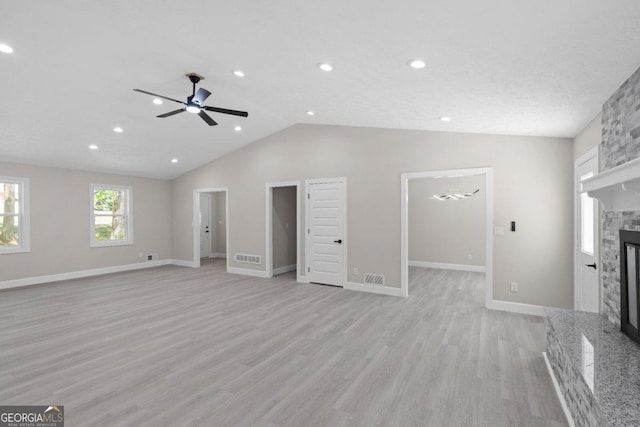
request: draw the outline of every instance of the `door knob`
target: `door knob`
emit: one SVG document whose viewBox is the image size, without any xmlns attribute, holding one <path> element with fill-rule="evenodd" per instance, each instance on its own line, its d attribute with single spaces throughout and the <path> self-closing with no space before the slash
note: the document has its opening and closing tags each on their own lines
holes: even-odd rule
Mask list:
<svg viewBox="0 0 640 427">
<path fill-rule="evenodd" d="M 590 267 L 594 269 L 595 270 L 597 270 L 597 266 L 596 263 L 592 263 L 594 264 L 586 264 L 587 267 Z"/>
<path fill-rule="evenodd" d="M 342 243 L 342 239 L 338 239 L 340 240 L 334 240 L 334 244 L 335 243 L 341 244 Z"/>
</svg>

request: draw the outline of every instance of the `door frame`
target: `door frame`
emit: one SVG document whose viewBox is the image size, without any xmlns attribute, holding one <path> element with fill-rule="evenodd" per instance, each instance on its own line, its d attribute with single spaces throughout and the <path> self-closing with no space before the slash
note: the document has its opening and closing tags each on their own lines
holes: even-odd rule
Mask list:
<svg viewBox="0 0 640 427">
<path fill-rule="evenodd" d="M 462 176 L 485 175 L 485 273 L 486 286 L 485 305 L 488 309 L 492 306 L 493 298 L 493 235 L 492 231 L 493 223 L 493 168 L 489 167 L 478 168 L 443 170 L 405 173 L 401 174 L 401 295 L 405 297 L 409 295 L 408 283 L 409 239 L 408 233 L 409 181 L 422 178 L 433 178 L 445 175 L 457 175 Z"/>
<path fill-rule="evenodd" d="M 301 185 L 301 181 L 284 181 L 282 182 L 273 182 L 265 184 L 265 198 L 266 202 L 265 219 L 265 227 L 266 231 L 265 242 L 265 261 L 267 277 L 269 278 L 273 277 L 273 225 L 272 221 L 273 215 L 273 189 L 280 187 L 296 187 L 296 273 L 297 281 L 301 283 L 303 275 L 300 268 L 301 262 L 301 229 L 302 225 L 301 220 L 301 196 L 300 191 Z"/>
<path fill-rule="evenodd" d="M 208 213 L 209 241 L 209 247 L 207 251 L 207 255 L 203 258 L 211 258 L 211 228 L 212 230 L 211 223 L 211 199 L 212 201 L 211 193 L 200 193 L 200 202 L 202 202 L 202 197 L 207 197 L 209 205 L 208 207 L 209 215 Z M 201 223 L 202 217 L 201 212 L 202 214 L 202 203 L 200 203 L 199 206 L 199 221 L 198 221 L 200 228 L 200 233 L 201 233 L 202 224 Z M 199 245 L 200 259 L 202 259 L 202 247 L 203 246 Z M 199 233 L 199 237 L 201 238 L 201 236 Z"/>
<path fill-rule="evenodd" d="M 199 222 L 200 208 L 200 195 L 204 193 L 211 193 L 224 192 L 225 196 L 226 228 L 226 249 L 227 253 L 226 262 L 226 269 L 228 272 L 230 259 L 229 252 L 229 224 L 230 220 L 229 215 L 229 206 L 228 187 L 215 187 L 211 188 L 193 189 L 193 216 L 192 220 L 193 240 L 193 258 L 192 265 L 195 269 L 200 267 L 200 226 Z"/>
<path fill-rule="evenodd" d="M 304 192 L 305 208 L 305 228 L 309 231 L 310 217 L 310 212 L 309 205 L 310 201 L 309 194 L 309 186 L 313 184 L 336 182 L 341 182 L 343 186 L 342 212 L 341 213 L 344 221 L 343 234 L 343 257 L 342 261 L 343 265 L 342 277 L 339 278 L 342 282 L 340 286 L 344 287 L 348 284 L 347 280 L 348 276 L 348 229 L 347 206 L 348 197 L 347 192 L 347 177 L 335 177 L 333 178 L 306 179 Z M 308 256 L 311 252 L 311 240 L 307 238 L 308 234 L 304 234 L 305 250 L 304 276 L 300 277 L 298 281 L 309 283 L 310 281 L 307 274 L 310 270 L 310 257 Z"/>
<path fill-rule="evenodd" d="M 579 297 L 581 294 L 581 281 L 579 255 L 581 244 L 581 232 L 580 228 L 581 222 L 578 218 L 582 214 L 579 210 L 581 189 L 578 177 L 578 170 L 579 166 L 593 158 L 596 158 L 597 170 L 594 172 L 598 173 L 600 169 L 599 145 L 597 145 L 579 157 L 574 162 L 574 226 L 574 245 L 573 249 L 574 271 L 574 285 L 573 289 L 574 295 L 574 311 L 580 306 L 579 301 Z M 598 277 L 599 299 L 598 305 L 600 313 L 602 311 L 603 297 L 602 274 L 602 263 L 600 257 L 600 244 L 601 212 L 599 200 L 594 198 L 594 203 L 596 207 L 596 216 L 593 222 L 598 225 L 595 228 L 594 256 L 598 269 L 597 279 Z"/>
</svg>

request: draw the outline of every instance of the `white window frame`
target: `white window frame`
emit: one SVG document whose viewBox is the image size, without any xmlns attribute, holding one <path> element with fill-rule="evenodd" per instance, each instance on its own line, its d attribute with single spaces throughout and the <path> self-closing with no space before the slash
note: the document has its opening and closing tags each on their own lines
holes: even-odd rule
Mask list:
<svg viewBox="0 0 640 427">
<path fill-rule="evenodd" d="M 90 184 L 90 222 L 90 247 L 106 247 L 132 245 L 134 244 L 133 237 L 133 189 L 131 186 L 127 186 L 103 184 Z M 127 232 L 126 239 L 118 240 L 97 241 L 95 237 L 95 225 L 94 202 L 95 190 L 113 190 L 124 191 L 126 196 L 125 208 L 126 224 L 126 228 Z"/>
<path fill-rule="evenodd" d="M 14 215 L 18 217 L 19 231 L 20 240 L 18 246 L 0 246 L 0 254 L 25 253 L 30 252 L 30 229 L 29 190 L 29 178 L 0 176 L 0 182 L 4 183 L 19 184 L 19 213 Z"/>
</svg>

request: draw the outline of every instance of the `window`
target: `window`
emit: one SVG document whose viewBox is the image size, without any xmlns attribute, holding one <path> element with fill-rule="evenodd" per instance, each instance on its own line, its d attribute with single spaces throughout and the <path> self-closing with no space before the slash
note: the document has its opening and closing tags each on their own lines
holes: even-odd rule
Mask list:
<svg viewBox="0 0 640 427">
<path fill-rule="evenodd" d="M 29 252 L 29 226 L 28 203 L 28 179 L 24 178 L 4 177 L 0 177 L 0 254 L 8 253 Z"/>
<path fill-rule="evenodd" d="M 123 245 L 133 244 L 133 231 L 131 195 L 132 191 L 131 187 L 108 185 L 91 184 L 91 247 Z"/>
</svg>

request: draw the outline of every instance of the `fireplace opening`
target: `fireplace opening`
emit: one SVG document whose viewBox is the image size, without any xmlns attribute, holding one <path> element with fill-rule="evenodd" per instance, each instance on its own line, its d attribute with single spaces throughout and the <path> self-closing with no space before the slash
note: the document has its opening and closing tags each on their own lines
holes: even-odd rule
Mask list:
<svg viewBox="0 0 640 427">
<path fill-rule="evenodd" d="M 638 321 L 640 314 L 640 232 L 624 230 L 620 230 L 620 258 L 621 262 L 620 277 L 620 286 L 621 330 L 636 342 L 640 343 L 640 337 L 638 325 Z"/>
</svg>

